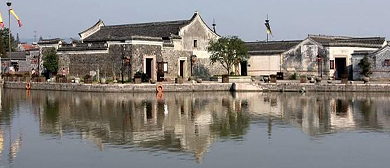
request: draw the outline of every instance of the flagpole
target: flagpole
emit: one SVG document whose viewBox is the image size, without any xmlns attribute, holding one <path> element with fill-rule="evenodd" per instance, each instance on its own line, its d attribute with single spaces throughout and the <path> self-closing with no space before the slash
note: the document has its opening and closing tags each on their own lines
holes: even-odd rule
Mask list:
<svg viewBox="0 0 390 168">
<path fill-rule="evenodd" d="M 268 28 L 267 29 L 267 37 L 266 42 L 270 41 L 269 40 L 269 37 Z M 269 18 L 267 13 L 266 23 L 269 23 Z"/>
<path fill-rule="evenodd" d="M 9 70 L 12 65 L 12 58 L 11 54 L 12 55 L 11 40 L 11 14 L 10 12 L 12 3 L 9 1 L 7 2 L 6 3 L 8 7 L 9 21 L 9 40 L 8 38 L 9 42 L 9 61 L 10 59 L 9 66 Z"/>
</svg>

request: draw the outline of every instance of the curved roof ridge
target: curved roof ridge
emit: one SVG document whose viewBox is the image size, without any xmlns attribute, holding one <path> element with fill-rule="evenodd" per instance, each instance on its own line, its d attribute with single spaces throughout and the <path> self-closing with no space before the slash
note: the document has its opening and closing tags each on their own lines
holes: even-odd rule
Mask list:
<svg viewBox="0 0 390 168">
<path fill-rule="evenodd" d="M 290 43 L 301 42 L 304 40 L 282 40 L 278 41 L 267 41 L 269 42 L 265 41 L 258 41 L 246 42 L 244 43 L 251 44 L 257 44 L 262 43 L 260 44 L 265 44 L 270 43 L 268 44 L 277 43 Z"/>
<path fill-rule="evenodd" d="M 108 25 L 101 28 L 116 28 L 133 27 L 141 27 L 145 26 L 160 25 L 176 25 L 189 23 L 192 20 L 178 20 L 174 21 L 170 21 L 154 22 L 150 22 L 138 23 L 130 24 L 114 25 Z"/>
</svg>

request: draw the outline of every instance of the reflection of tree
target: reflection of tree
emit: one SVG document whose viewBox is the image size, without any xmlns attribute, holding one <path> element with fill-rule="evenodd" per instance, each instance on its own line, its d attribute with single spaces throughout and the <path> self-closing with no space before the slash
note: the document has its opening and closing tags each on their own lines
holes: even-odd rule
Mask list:
<svg viewBox="0 0 390 168">
<path fill-rule="evenodd" d="M 363 116 L 365 121 L 368 122 L 369 122 L 370 118 L 370 115 L 372 111 L 371 102 L 369 100 L 366 100 L 362 101 L 360 104 L 359 102 L 360 106 L 361 112 Z"/>
<path fill-rule="evenodd" d="M 44 106 L 43 113 L 44 120 L 48 123 L 54 124 L 58 122 L 59 116 L 59 104 L 58 100 L 52 101 L 51 101 L 48 99 L 46 99 L 46 105 Z"/>
<path fill-rule="evenodd" d="M 60 133 L 62 128 L 57 127 L 62 123 L 59 123 L 59 114 L 60 116 L 59 108 L 59 104 L 58 99 L 52 100 L 50 100 L 47 96 L 44 101 L 43 110 L 41 116 L 41 133 L 48 134 L 56 134 Z"/>
<path fill-rule="evenodd" d="M 9 97 L 3 96 L 1 96 L 1 102 L 0 119 L 0 123 L 4 124 L 5 125 L 10 125 L 14 111 L 13 109 L 12 111 L 12 107 L 15 107 L 14 101 Z M 1 91 L 5 93 L 6 95 L 7 91 Z"/>
<path fill-rule="evenodd" d="M 237 102 L 227 99 L 223 99 L 222 104 L 226 111 L 225 112 L 224 118 L 217 119 L 219 118 L 214 119 L 214 122 L 210 125 L 212 133 L 213 132 L 218 133 L 222 137 L 239 137 L 245 135 L 249 127 L 249 116 L 245 114 L 242 110 L 241 106 L 244 105 L 245 107 L 247 102 L 242 103 L 237 101 Z"/>
</svg>

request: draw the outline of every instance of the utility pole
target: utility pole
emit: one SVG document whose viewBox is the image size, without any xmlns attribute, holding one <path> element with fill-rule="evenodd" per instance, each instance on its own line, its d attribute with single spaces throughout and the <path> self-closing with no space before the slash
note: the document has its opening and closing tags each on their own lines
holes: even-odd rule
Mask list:
<svg viewBox="0 0 390 168">
<path fill-rule="evenodd" d="M 6 3 L 8 7 L 9 21 L 9 40 L 8 38 L 9 42 L 9 68 L 11 67 L 12 63 L 12 52 L 11 37 L 11 15 L 10 10 L 11 12 L 11 7 L 12 3 L 9 1 L 6 2 Z"/>
</svg>

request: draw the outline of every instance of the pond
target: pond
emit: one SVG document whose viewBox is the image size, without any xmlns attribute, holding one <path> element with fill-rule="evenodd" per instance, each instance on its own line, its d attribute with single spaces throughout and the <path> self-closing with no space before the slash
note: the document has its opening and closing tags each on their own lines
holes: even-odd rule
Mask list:
<svg viewBox="0 0 390 168">
<path fill-rule="evenodd" d="M 153 94 L 86 93 L 13 90 L 2 89 L 1 94 L 0 119 L 0 168 L 49 167 L 65 168 L 74 167 L 167 167 L 171 168 L 192 167 L 307 167 L 387 167 L 390 163 L 390 94 L 378 93 L 373 94 L 363 93 L 241 93 L 219 92 L 197 93 L 165 93 L 162 99 Z"/>
</svg>

